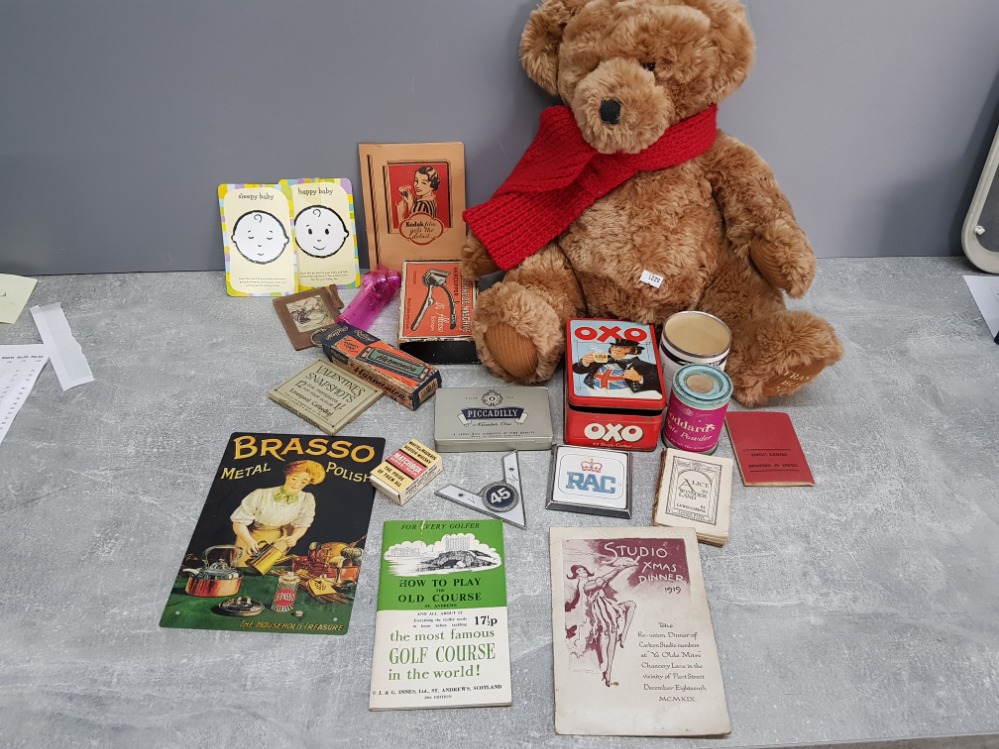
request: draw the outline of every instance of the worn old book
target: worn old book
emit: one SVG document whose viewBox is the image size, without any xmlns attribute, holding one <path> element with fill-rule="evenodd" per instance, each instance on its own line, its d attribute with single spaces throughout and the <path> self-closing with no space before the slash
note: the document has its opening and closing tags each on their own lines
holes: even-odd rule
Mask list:
<svg viewBox="0 0 999 749">
<path fill-rule="evenodd" d="M 380 462 L 386 441 L 382 438 L 260 433 L 232 433 L 171 589 L 160 623 L 164 627 L 300 634 L 343 634 L 347 633 L 374 500 L 374 489 L 367 479 L 372 468 Z"/>
<path fill-rule="evenodd" d="M 664 452 L 653 514 L 653 525 L 672 527 L 692 527 L 700 541 L 718 546 L 724 545 L 729 537 L 733 462 L 730 458 L 697 454 L 670 448 Z"/>
<path fill-rule="evenodd" d="M 560 734 L 649 736 L 718 736 L 730 733 L 730 722 L 695 534 L 692 528 L 552 528 L 550 532 L 556 732 Z"/>
<path fill-rule="evenodd" d="M 348 371 L 328 361 L 317 360 L 268 392 L 268 397 L 330 435 L 334 435 L 382 396 L 382 391 Z"/>
<path fill-rule="evenodd" d="M 732 446 L 744 485 L 749 486 L 813 486 L 815 482 L 790 417 L 787 413 L 758 411 L 730 412 L 725 419 Z"/>
<path fill-rule="evenodd" d="M 502 520 L 485 519 L 469 521 L 386 521 L 384 526 L 369 709 L 376 710 L 497 706 L 511 705 L 512 697 Z"/>
</svg>

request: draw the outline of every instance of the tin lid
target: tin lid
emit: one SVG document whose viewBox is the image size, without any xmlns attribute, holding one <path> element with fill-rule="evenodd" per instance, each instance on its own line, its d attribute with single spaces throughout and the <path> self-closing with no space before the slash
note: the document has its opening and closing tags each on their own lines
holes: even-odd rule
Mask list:
<svg viewBox="0 0 999 749">
<path fill-rule="evenodd" d="M 664 324 L 660 341 L 662 347 L 670 354 L 687 362 L 712 363 L 725 359 L 729 353 L 732 337 L 730 328 L 718 317 L 702 311 L 683 311 L 670 316 Z"/>
<path fill-rule="evenodd" d="M 673 393 L 682 401 L 690 405 L 705 408 L 713 408 L 727 403 L 733 394 L 733 383 L 726 373 L 712 366 L 697 364 L 689 364 L 678 369 L 674 375 L 672 386 Z"/>
<path fill-rule="evenodd" d="M 567 322 L 566 337 L 566 392 L 569 405 L 576 408 L 655 412 L 662 411 L 666 404 L 659 353 L 654 330 L 651 325 L 610 319 L 572 319 Z"/>
</svg>

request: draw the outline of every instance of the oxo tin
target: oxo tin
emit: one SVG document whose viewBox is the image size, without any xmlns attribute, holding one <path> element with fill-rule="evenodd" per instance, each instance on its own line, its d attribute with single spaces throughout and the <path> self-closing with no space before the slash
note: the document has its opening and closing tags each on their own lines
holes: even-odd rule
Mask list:
<svg viewBox="0 0 999 749">
<path fill-rule="evenodd" d="M 663 389 L 659 354 L 655 333 L 651 325 L 610 319 L 572 319 L 567 322 L 567 336 L 565 378 L 565 420 L 564 439 L 567 445 L 649 451 L 656 449 L 666 401 Z"/>
<path fill-rule="evenodd" d="M 680 368 L 674 375 L 663 433 L 663 442 L 668 446 L 694 453 L 710 454 L 715 451 L 733 389 L 732 382 L 723 371 L 707 365 L 691 364 Z"/>
</svg>

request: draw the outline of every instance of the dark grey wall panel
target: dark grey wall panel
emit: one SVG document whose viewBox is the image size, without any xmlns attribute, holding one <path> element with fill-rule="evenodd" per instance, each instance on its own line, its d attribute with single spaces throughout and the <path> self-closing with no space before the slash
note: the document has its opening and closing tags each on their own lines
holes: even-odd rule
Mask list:
<svg viewBox="0 0 999 749">
<path fill-rule="evenodd" d="M 522 73 L 515 57 L 520 31 L 535 0 L 425 0 L 415 3 L 381 0 L 157 0 L 0 0 L 0 271 L 30 274 L 222 268 L 222 248 L 215 190 L 220 182 L 256 182 L 298 177 L 348 177 L 355 185 L 359 220 L 363 222 L 356 143 L 458 140 L 465 142 L 470 204 L 486 199 L 519 157 L 535 131 L 538 112 L 550 102 Z M 722 107 L 721 125 L 754 146 L 771 163 L 821 256 L 959 254 L 959 227 L 996 124 L 999 4 L 991 0 L 748 0 L 760 47 L 759 62 L 748 84 Z"/>
</svg>

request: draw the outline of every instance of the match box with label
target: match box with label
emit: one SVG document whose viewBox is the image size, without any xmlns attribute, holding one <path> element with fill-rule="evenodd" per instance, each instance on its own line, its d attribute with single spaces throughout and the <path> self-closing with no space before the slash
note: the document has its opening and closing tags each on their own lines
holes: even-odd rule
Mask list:
<svg viewBox="0 0 999 749">
<path fill-rule="evenodd" d="M 609 319 L 572 319 L 567 322 L 567 337 L 565 376 L 565 414 L 564 439 L 569 445 L 642 451 L 657 449 L 666 401 L 659 351 L 652 325 Z"/>
<path fill-rule="evenodd" d="M 381 492 L 398 505 L 403 505 L 413 496 L 424 488 L 443 471 L 443 461 L 441 456 L 416 440 L 411 440 L 371 471 L 369 481 Z"/>
</svg>

